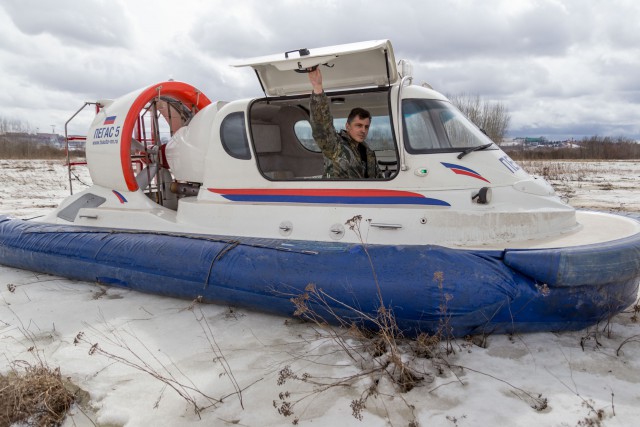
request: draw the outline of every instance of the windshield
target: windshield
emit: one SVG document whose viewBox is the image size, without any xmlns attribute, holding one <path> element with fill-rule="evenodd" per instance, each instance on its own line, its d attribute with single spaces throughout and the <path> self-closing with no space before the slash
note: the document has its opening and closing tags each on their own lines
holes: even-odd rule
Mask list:
<svg viewBox="0 0 640 427">
<path fill-rule="evenodd" d="M 469 148 L 485 145 L 492 142 L 485 134 L 449 102 L 439 100 L 421 99 L 405 99 L 402 104 L 404 140 L 407 151 L 413 153 L 436 152 L 451 152 L 462 151 Z"/>
</svg>

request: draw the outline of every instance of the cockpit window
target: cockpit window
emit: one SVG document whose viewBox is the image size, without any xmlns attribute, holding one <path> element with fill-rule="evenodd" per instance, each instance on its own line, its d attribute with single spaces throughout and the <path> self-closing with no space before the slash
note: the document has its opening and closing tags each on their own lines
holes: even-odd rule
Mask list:
<svg viewBox="0 0 640 427">
<path fill-rule="evenodd" d="M 275 99 L 260 99 L 250 103 L 248 115 L 249 126 L 248 131 L 249 140 L 256 158 L 258 169 L 264 178 L 271 181 L 326 180 L 347 179 L 333 177 L 327 171 L 331 161 L 326 158 L 313 136 L 310 121 L 310 100 L 308 95 Z M 386 180 L 395 178 L 398 171 L 398 152 L 390 114 L 389 90 L 385 89 L 330 95 L 330 110 L 334 120 L 333 124 L 336 132 L 345 129 L 346 119 L 354 107 L 365 108 L 371 115 L 372 120 L 366 141 L 376 158 L 369 155 L 367 159 L 367 171 L 374 167 L 373 162 L 376 161 L 380 173 L 363 179 L 373 179 Z"/>
<path fill-rule="evenodd" d="M 480 146 L 492 142 L 489 138 L 460 112 L 448 102 L 439 100 L 415 99 L 403 100 L 402 106 L 404 129 L 404 139 L 407 150 L 412 153 L 439 152 L 453 152 L 476 146 Z"/>
<path fill-rule="evenodd" d="M 251 159 L 251 154 L 249 149 L 248 140 L 245 128 L 245 115 L 241 112 L 236 112 L 228 115 L 222 122 L 220 128 L 220 136 L 223 147 L 227 153 L 236 158 L 246 160 Z"/>
</svg>

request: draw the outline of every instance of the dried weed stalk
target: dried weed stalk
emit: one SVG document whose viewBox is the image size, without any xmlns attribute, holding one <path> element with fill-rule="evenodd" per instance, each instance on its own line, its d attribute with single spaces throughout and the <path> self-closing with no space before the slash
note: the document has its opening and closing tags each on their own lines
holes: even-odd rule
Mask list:
<svg viewBox="0 0 640 427">
<path fill-rule="evenodd" d="M 175 392 L 192 406 L 194 413 L 200 417 L 200 413 L 208 408 L 215 407 L 221 403 L 223 399 L 217 399 L 204 393 L 172 362 L 172 369 L 152 351 L 132 332 L 121 332 L 110 325 L 103 319 L 109 334 L 104 333 L 88 325 L 91 330 L 109 345 L 113 350 L 105 348 L 97 342 L 90 341 L 83 332 L 79 332 L 74 339 L 74 345 L 83 344 L 89 346 L 88 355 L 100 355 L 109 359 L 147 374 L 156 379 Z M 208 332 L 203 326 L 209 342 L 213 343 Z"/>
<path fill-rule="evenodd" d="M 61 425 L 75 399 L 74 394 L 66 388 L 58 367 L 54 369 L 42 363 L 31 364 L 25 361 L 13 361 L 12 369 L 7 376 L 0 376 L 0 425 L 7 426 L 16 424 L 42 427 L 57 426 Z"/>
<path fill-rule="evenodd" d="M 631 315 L 630 319 L 633 323 L 637 323 L 640 313 L 640 300 L 637 300 L 635 304 L 629 310 L 623 312 Z M 623 340 L 619 346 L 616 351 L 616 356 L 620 356 L 622 348 L 629 343 L 640 343 L 640 335 L 633 335 Z"/>
<path fill-rule="evenodd" d="M 385 305 L 381 289 L 373 262 L 363 238 L 360 226 L 363 217 L 357 215 L 345 223 L 358 236 L 371 269 L 378 305 L 374 315 L 337 299 L 314 284 L 307 285 L 304 292 L 291 298 L 295 308 L 295 315 L 317 326 L 320 339 L 332 341 L 353 363 L 358 369 L 357 373 L 340 378 L 319 378 L 307 372 L 300 374 L 293 372 L 290 366 L 285 366 L 279 373 L 277 384 L 281 386 L 291 379 L 312 386 L 311 390 L 296 398 L 288 391 L 280 393 L 273 405 L 282 416 L 293 416 L 295 407 L 308 398 L 337 387 L 362 387 L 361 396 L 351 402 L 352 416 L 361 420 L 369 398 L 392 397 L 381 392 L 380 384 L 387 382 L 391 384 L 397 393 L 403 394 L 424 383 L 433 381 L 434 374 L 426 371 L 420 359 L 430 358 L 440 374 L 447 364 L 441 360 L 454 352 L 454 340 L 447 306 L 452 296 L 445 293 L 442 286 L 444 278 L 441 272 L 433 276 L 441 291 L 441 303 L 439 308 L 441 318 L 437 332 L 433 335 L 421 334 L 414 340 L 405 339 L 397 325 L 393 309 Z M 347 322 L 333 307 L 352 313 L 355 321 Z M 413 407 L 402 398 L 412 415 Z M 410 422 L 414 427 L 418 425 L 415 417 Z M 330 327 L 336 323 L 341 327 Z M 394 398 L 398 398 L 398 394 L 394 392 Z"/>
<path fill-rule="evenodd" d="M 629 343 L 635 342 L 636 343 L 640 343 L 640 335 L 636 335 L 629 337 L 622 341 L 616 351 L 616 356 L 620 356 L 621 351 L 623 346 L 624 346 Z"/>
</svg>

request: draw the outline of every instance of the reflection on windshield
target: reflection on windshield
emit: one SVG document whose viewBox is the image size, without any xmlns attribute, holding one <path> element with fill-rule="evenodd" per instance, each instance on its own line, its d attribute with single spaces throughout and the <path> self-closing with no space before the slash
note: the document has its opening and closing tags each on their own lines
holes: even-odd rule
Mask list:
<svg viewBox="0 0 640 427">
<path fill-rule="evenodd" d="M 491 143 L 490 139 L 458 110 L 448 102 L 438 100 L 416 99 L 405 99 L 402 103 L 404 139 L 408 151 L 416 153 L 439 151 L 458 151 Z"/>
</svg>

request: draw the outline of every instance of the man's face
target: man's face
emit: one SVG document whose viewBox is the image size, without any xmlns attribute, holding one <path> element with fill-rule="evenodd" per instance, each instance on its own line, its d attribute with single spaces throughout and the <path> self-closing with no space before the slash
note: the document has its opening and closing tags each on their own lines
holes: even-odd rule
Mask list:
<svg viewBox="0 0 640 427">
<path fill-rule="evenodd" d="M 351 123 L 346 123 L 345 128 L 349 136 L 354 140 L 359 143 L 364 142 L 367 137 L 370 126 L 371 120 L 370 118 L 366 119 L 356 116 Z"/>
</svg>

